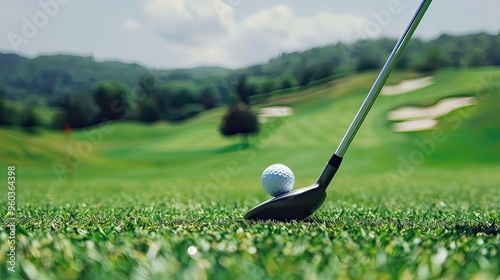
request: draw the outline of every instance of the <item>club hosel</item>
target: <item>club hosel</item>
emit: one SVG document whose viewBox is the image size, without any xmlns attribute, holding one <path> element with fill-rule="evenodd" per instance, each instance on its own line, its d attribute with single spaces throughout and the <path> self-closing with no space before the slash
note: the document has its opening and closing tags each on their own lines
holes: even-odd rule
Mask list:
<svg viewBox="0 0 500 280">
<path fill-rule="evenodd" d="M 339 168 L 343 158 L 338 156 L 335 153 L 330 159 L 326 165 L 323 171 L 317 181 L 317 185 L 318 184 L 320 188 L 326 189 L 337 171 Z"/>
</svg>

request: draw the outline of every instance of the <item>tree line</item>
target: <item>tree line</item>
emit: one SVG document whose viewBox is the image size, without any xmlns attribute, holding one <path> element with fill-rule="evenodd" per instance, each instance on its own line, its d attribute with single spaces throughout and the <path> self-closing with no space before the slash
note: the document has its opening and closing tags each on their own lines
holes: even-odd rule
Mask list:
<svg viewBox="0 0 500 280">
<path fill-rule="evenodd" d="M 148 122 L 163 120 L 175 122 L 187 119 L 203 111 L 222 105 L 229 105 L 233 113 L 243 108 L 249 108 L 252 103 L 264 100 L 272 94 L 319 84 L 359 72 L 379 69 L 396 41 L 391 39 L 359 40 L 352 44 L 337 44 L 300 52 L 282 54 L 266 63 L 231 71 L 219 68 L 203 68 L 172 71 L 168 74 L 164 71 L 148 71 L 136 65 L 132 65 L 133 72 L 128 72 L 126 65 L 118 63 L 108 63 L 109 69 L 105 71 L 87 60 L 79 62 L 82 67 L 73 69 L 50 69 L 50 57 L 44 57 L 43 67 L 30 64 L 23 64 L 23 60 L 12 56 L 0 56 L 0 64 L 13 67 L 19 63 L 23 65 L 22 75 L 11 69 L 13 74 L 5 76 L 5 68 L 0 74 L 0 125 L 11 124 L 29 127 L 40 125 L 61 130 L 65 122 L 78 129 L 109 120 L 124 119 Z M 481 33 L 467 36 L 455 36 L 443 35 L 434 40 L 426 42 L 415 38 L 408 46 L 397 65 L 399 69 L 411 71 L 430 72 L 448 67 L 457 68 L 500 65 L 500 36 Z M 50 120 L 40 118 L 34 110 L 37 105 L 45 106 L 57 112 Z M 94 76 L 89 76 L 91 72 L 110 72 L 109 68 L 126 74 L 120 76 L 119 73 L 104 75 L 118 79 L 100 81 Z M 15 105 L 11 100 L 23 95 L 19 88 L 26 88 L 26 92 L 44 92 L 51 91 L 51 95 L 34 93 L 30 94 L 26 100 Z M 59 62 L 70 58 L 57 56 Z M 77 79 L 76 70 L 80 71 L 82 77 Z M 135 78 L 138 72 L 142 71 L 139 78 Z M 225 133 L 231 133 L 231 129 L 227 128 Z M 92 71 L 88 71 L 88 67 L 94 67 Z M 93 86 L 87 86 L 93 80 Z"/>
</svg>

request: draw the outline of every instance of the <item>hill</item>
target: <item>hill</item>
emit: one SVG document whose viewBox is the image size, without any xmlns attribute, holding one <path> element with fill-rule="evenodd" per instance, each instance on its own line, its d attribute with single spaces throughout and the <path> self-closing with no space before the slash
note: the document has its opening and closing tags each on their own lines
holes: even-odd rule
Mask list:
<svg viewBox="0 0 500 280">
<path fill-rule="evenodd" d="M 498 110 L 493 106 L 498 98 L 500 75 L 498 68 L 480 68 L 466 71 L 452 70 L 441 71 L 435 76 L 436 84 L 409 94 L 393 96 L 382 96 L 378 99 L 348 155 L 360 160 L 345 163 L 356 170 L 362 169 L 373 170 L 373 160 L 378 157 L 384 158 L 386 165 L 397 164 L 397 155 L 407 150 L 415 149 L 414 139 L 430 137 L 432 132 L 397 133 L 390 131 L 390 122 L 386 118 L 389 111 L 400 106 L 423 103 L 433 104 L 443 98 L 457 96 L 474 96 L 478 81 L 487 77 L 484 89 L 492 90 L 488 100 L 482 100 L 478 110 L 466 118 L 461 117 L 462 125 L 457 129 L 446 128 L 446 121 L 443 126 L 450 138 L 448 142 L 454 145 L 441 145 L 440 150 L 447 151 L 446 155 L 438 151 L 430 158 L 436 161 L 452 159 L 452 162 L 468 162 L 474 158 L 495 161 L 500 155 L 494 140 L 500 137 L 498 126 Z M 182 124 L 170 124 L 162 121 L 150 126 L 128 121 L 113 121 L 109 133 L 100 132 L 99 126 L 74 132 L 72 138 L 76 144 L 89 141 L 89 135 L 101 134 L 100 141 L 92 145 L 91 156 L 84 158 L 83 170 L 98 168 L 116 170 L 128 165 L 134 166 L 139 162 L 145 162 L 136 168 L 146 172 L 167 172 L 160 166 L 168 166 L 173 176 L 186 168 L 196 176 L 206 176 L 201 169 L 212 161 L 217 161 L 222 171 L 226 162 L 239 157 L 245 158 L 246 152 L 230 153 L 238 149 L 237 140 L 223 138 L 217 130 L 224 112 L 222 107 L 201 114 Z M 276 153 L 290 152 L 286 157 L 294 167 L 305 171 L 304 176 L 312 179 L 323 164 L 328 155 L 339 142 L 376 76 L 374 71 L 342 79 L 338 82 L 276 97 L 259 106 L 270 106 L 279 105 L 292 107 L 295 112 L 294 116 L 263 124 L 261 134 L 252 141 L 261 153 L 262 165 L 271 164 Z M 0 131 L 4 149 L 0 150 L 0 159 L 5 163 L 8 159 L 16 164 L 50 167 L 53 160 L 64 158 L 64 142 L 61 133 L 39 129 L 40 133 L 28 137 L 19 129 L 11 127 Z M 413 77 L 414 73 L 395 73 L 389 82 L 394 83 L 408 77 Z M 466 150 L 470 158 L 460 158 Z M 371 160 L 367 160 L 366 154 L 372 154 Z M 198 162 L 196 166 L 189 165 L 193 162 Z M 213 156 L 218 159 L 207 159 Z"/>
<path fill-rule="evenodd" d="M 70 55 L 62 55 L 42 56 L 32 59 L 25 58 L 14 54 L 0 54 L 0 92 L 3 92 L 2 98 L 19 100 L 31 96 L 41 99 L 49 99 L 64 95 L 83 94 L 91 90 L 98 81 L 120 81 L 131 87 L 135 87 L 144 73 L 153 72 L 160 82 L 192 80 L 198 80 L 213 76 L 224 75 L 231 70 L 218 67 L 202 67 L 190 69 L 156 70 L 152 70 L 137 64 L 130 64 L 114 61 L 97 62 L 91 57 L 85 57 Z"/>
<path fill-rule="evenodd" d="M 255 94 L 266 93 L 278 90 L 307 85 L 319 81 L 319 83 L 352 74 L 356 72 L 380 68 L 396 40 L 384 38 L 385 39 L 359 41 L 353 44 L 338 43 L 301 52 L 282 54 L 266 63 L 234 70 L 217 67 L 202 67 L 191 69 L 154 70 L 135 64 L 129 64 L 113 61 L 99 62 L 90 57 L 65 55 L 42 56 L 30 59 L 13 54 L 0 54 L 0 98 L 22 100 L 31 96 L 44 102 L 65 95 L 86 94 L 97 82 L 108 80 L 120 81 L 131 87 L 136 87 L 142 75 L 148 72 L 153 74 L 160 83 L 177 82 L 187 82 L 197 84 L 214 84 L 218 89 L 218 100 L 224 102 L 240 76 L 247 76 Z M 445 67 L 458 67 L 500 65 L 500 36 L 481 33 L 472 35 L 460 36 L 443 35 L 436 39 L 427 42 L 417 39 L 412 40 L 400 61 L 398 68 L 425 71 L 431 71 Z"/>
</svg>

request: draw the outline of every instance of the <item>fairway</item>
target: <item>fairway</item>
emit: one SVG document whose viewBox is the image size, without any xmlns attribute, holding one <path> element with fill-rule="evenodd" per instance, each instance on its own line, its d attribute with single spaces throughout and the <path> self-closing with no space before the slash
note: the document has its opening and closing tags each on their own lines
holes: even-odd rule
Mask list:
<svg viewBox="0 0 500 280">
<path fill-rule="evenodd" d="M 39 129 L 31 135 L 16 127 L 0 127 L 0 178 L 5 186 L 8 166 L 16 166 L 16 274 L 9 273 L 7 241 L 11 230 L 4 216 L 0 227 L 0 279 L 356 279 L 500 279 L 500 112 L 500 68 L 443 69 L 434 74 L 434 84 L 408 93 L 379 97 L 345 156 L 344 162 L 327 191 L 328 195 L 322 207 L 306 221 L 280 222 L 251 222 L 243 219 L 244 214 L 255 205 L 271 197 L 261 188 L 260 177 L 266 167 L 275 163 L 285 164 L 293 170 L 296 180 L 295 189 L 313 184 L 344 134 L 378 73 L 368 72 L 337 80 L 325 85 L 275 96 L 253 107 L 287 106 L 293 108 L 293 115 L 268 119 L 257 136 L 250 138 L 250 147 L 244 147 L 238 138 L 225 138 L 217 131 L 226 108 L 211 109 L 185 122 L 175 124 L 160 122 L 150 125 L 128 121 L 114 121 L 105 126 L 74 130 L 71 136 L 72 156 L 68 160 L 63 132 Z M 476 97 L 477 105 L 455 110 L 439 118 L 436 130 L 404 133 L 392 132 L 393 121 L 387 119 L 389 112 L 404 106 L 431 106 L 449 97 Z M 402 72 L 393 75 L 387 83 L 395 85 L 409 78 L 419 78 L 416 73 Z M 0 209 L 8 209 L 7 192 L 5 187 L 0 199 Z M 69 161 L 75 167 L 69 180 L 66 167 Z"/>
</svg>

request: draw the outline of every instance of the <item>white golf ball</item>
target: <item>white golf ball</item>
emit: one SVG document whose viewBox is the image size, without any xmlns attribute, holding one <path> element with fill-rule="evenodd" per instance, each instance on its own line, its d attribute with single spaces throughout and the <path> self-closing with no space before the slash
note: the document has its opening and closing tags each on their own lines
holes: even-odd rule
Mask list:
<svg viewBox="0 0 500 280">
<path fill-rule="evenodd" d="M 290 168 L 282 164 L 273 164 L 265 169 L 262 175 L 261 179 L 264 190 L 268 193 L 273 196 L 278 196 L 285 193 L 290 192 L 293 188 L 295 181 L 294 175 Z"/>
</svg>

